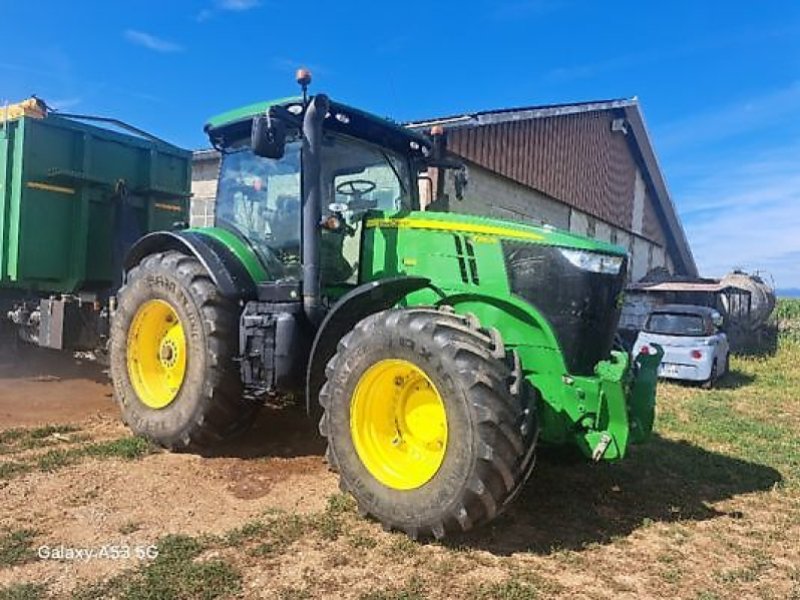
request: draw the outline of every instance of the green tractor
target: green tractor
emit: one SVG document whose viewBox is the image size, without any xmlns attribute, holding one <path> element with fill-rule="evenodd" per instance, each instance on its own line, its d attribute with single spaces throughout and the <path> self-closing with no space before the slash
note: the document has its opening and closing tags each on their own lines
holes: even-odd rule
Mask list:
<svg viewBox="0 0 800 600">
<path fill-rule="evenodd" d="M 620 247 L 544 227 L 445 212 L 446 198 L 440 197 L 425 211 L 420 210 L 418 174 L 430 168 L 463 172 L 460 164 L 447 157 L 443 131 L 429 137 L 320 95 L 307 96 L 308 73 L 300 73 L 303 96 L 248 106 L 211 119 L 205 129 L 222 156 L 214 227 L 150 233 L 138 241 L 128 255 L 111 327 L 111 373 L 124 419 L 134 432 L 175 451 L 201 451 L 251 426 L 266 393 L 305 394 L 308 413 L 319 415 L 319 430 L 328 442 L 327 459 L 363 513 L 411 536 L 440 538 L 490 521 L 510 503 L 531 474 L 538 445 L 574 445 L 594 461 L 622 459 L 630 443 L 644 441 L 653 427 L 657 355 L 635 357 L 613 347 L 626 271 L 626 251 Z"/>
</svg>

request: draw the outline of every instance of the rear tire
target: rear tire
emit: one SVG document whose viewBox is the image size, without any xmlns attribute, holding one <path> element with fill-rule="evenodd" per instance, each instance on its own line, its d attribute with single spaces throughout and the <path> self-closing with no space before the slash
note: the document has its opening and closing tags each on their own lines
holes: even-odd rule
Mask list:
<svg viewBox="0 0 800 600">
<path fill-rule="evenodd" d="M 398 529 L 413 537 L 443 537 L 449 533 L 466 531 L 495 517 L 517 493 L 533 466 L 533 449 L 538 431 L 532 404 L 524 400 L 522 373 L 514 354 L 506 352 L 497 331 L 481 329 L 473 317 L 427 308 L 391 309 L 364 318 L 340 341 L 337 353 L 326 366 L 326 380 L 319 397 L 323 410 L 319 431 L 328 439 L 328 456 L 333 468 L 340 474 L 340 487 L 354 496 L 362 514 L 375 516 L 387 529 Z M 437 409 L 430 404 L 425 414 L 426 443 L 435 437 L 442 456 L 419 468 L 407 459 L 393 460 L 395 450 L 385 444 L 380 448 L 381 435 L 393 439 L 390 445 L 413 448 L 416 432 L 408 433 L 402 424 L 411 423 L 407 407 L 417 402 L 420 386 L 427 398 L 438 397 L 443 408 L 444 433 L 436 433 Z M 406 371 L 392 371 L 384 385 L 371 388 L 365 397 L 360 390 L 364 383 L 378 381 L 380 369 L 397 367 Z M 391 432 L 392 420 L 380 418 L 389 406 L 398 407 Z M 408 380 L 414 382 L 410 397 L 401 390 Z M 363 414 L 376 415 L 375 422 L 364 421 Z M 360 408 L 365 401 L 374 407 L 365 412 Z M 375 453 L 364 449 L 377 445 Z"/>
<path fill-rule="evenodd" d="M 177 451 L 201 451 L 247 428 L 253 421 L 261 402 L 244 398 L 238 368 L 233 359 L 237 354 L 239 309 L 238 305 L 222 295 L 197 259 L 175 251 L 149 255 L 128 273 L 126 284 L 119 290 L 117 308 L 112 321 L 110 340 L 110 362 L 115 395 L 125 422 L 133 432 L 169 449 Z M 179 327 L 162 334 L 169 327 Z"/>
<path fill-rule="evenodd" d="M 712 366 L 711 372 L 709 378 L 701 384 L 701 387 L 706 390 L 711 390 L 714 386 L 716 382 L 718 377 L 718 373 L 717 360 L 715 360 Z"/>
</svg>

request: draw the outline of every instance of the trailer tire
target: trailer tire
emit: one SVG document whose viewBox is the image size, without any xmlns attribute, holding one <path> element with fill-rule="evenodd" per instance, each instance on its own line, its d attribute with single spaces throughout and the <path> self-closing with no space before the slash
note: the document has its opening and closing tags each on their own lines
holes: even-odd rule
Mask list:
<svg viewBox="0 0 800 600">
<path fill-rule="evenodd" d="M 221 294 L 205 269 L 196 258 L 173 250 L 147 256 L 128 272 L 125 285 L 118 291 L 117 306 L 111 323 L 110 365 L 115 395 L 124 421 L 134 432 L 170 450 L 201 452 L 249 427 L 262 403 L 245 397 L 235 359 L 238 344 L 239 308 L 235 302 Z"/>
<path fill-rule="evenodd" d="M 430 308 L 389 309 L 364 318 L 340 342 L 336 353 L 326 367 L 326 381 L 319 395 L 323 411 L 319 432 L 328 439 L 328 458 L 340 477 L 340 487 L 354 496 L 362 514 L 376 517 L 387 530 L 401 530 L 413 538 L 441 538 L 448 534 L 464 532 L 497 516 L 517 493 L 530 473 L 538 430 L 515 354 L 506 351 L 497 331 L 480 328 L 476 318 Z M 421 435 L 412 429 L 409 408 L 422 411 L 424 426 Z M 391 445 L 414 457 L 410 460 L 394 454 Z M 395 432 L 385 433 L 385 426 L 394 422 Z M 436 401 L 442 403 L 442 413 L 437 417 Z M 437 465 L 437 447 L 442 454 Z"/>
</svg>

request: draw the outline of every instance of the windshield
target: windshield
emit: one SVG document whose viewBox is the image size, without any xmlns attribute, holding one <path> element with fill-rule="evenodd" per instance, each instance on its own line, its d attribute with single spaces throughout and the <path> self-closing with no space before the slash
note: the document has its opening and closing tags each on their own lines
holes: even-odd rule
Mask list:
<svg viewBox="0 0 800 600">
<path fill-rule="evenodd" d="M 352 219 L 357 218 L 367 210 L 375 209 L 389 211 L 411 208 L 410 180 L 408 164 L 402 156 L 390 150 L 352 138 L 341 136 L 327 136 L 323 142 L 322 157 L 323 183 L 329 206 L 323 208 L 323 213 L 332 211 L 330 204 L 336 204 L 338 209 Z"/>
<path fill-rule="evenodd" d="M 278 160 L 259 157 L 253 154 L 246 139 L 223 153 L 216 206 L 217 225 L 232 230 L 248 240 L 274 277 L 284 279 L 299 279 L 301 275 L 301 167 L 302 141 L 296 139 L 287 143 L 284 157 Z M 392 211 L 412 208 L 411 172 L 407 160 L 401 155 L 379 146 L 341 135 L 327 135 L 324 140 L 321 154 L 323 195 L 322 216 L 339 213 L 350 227 L 347 232 L 322 231 L 321 264 L 323 282 L 328 284 L 355 283 L 357 278 L 360 244 L 361 219 L 368 210 Z"/>
<path fill-rule="evenodd" d="M 668 335 L 691 336 L 702 336 L 706 334 L 703 318 L 697 315 L 682 314 L 676 313 L 654 313 L 649 318 L 645 330 L 645 332 Z"/>
<path fill-rule="evenodd" d="M 300 250 L 301 146 L 300 140 L 287 143 L 284 157 L 279 160 L 258 157 L 246 146 L 224 153 L 222 160 L 216 208 L 217 225 L 232 230 L 247 239 L 271 271 L 281 278 L 300 278 Z"/>
<path fill-rule="evenodd" d="M 413 196 L 411 192 L 410 169 L 407 161 L 403 156 L 385 148 L 345 136 L 325 136 L 322 149 L 322 169 L 324 205 L 322 209 L 323 216 L 338 213 L 343 217 L 349 229 L 346 233 L 322 231 L 321 266 L 323 283 L 327 285 L 352 285 L 357 283 L 360 252 L 362 218 L 368 210 L 393 211 L 412 208 Z"/>
</svg>

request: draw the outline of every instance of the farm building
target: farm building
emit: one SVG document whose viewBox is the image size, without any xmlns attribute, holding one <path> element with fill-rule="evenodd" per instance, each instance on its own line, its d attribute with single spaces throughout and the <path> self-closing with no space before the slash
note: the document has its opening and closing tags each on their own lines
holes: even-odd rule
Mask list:
<svg viewBox="0 0 800 600">
<path fill-rule="evenodd" d="M 451 173 L 445 186 L 451 198 L 450 206 L 453 211 L 548 224 L 563 229 L 619 244 L 629 249 L 631 280 L 638 281 L 653 269 L 667 269 L 671 274 L 697 278 L 698 272 L 684 232 L 667 189 L 645 126 L 638 101 L 634 98 L 603 101 L 484 111 L 408 123 L 409 128 L 425 129 L 439 124 L 447 131 L 449 151 L 464 160 L 468 167 L 469 181 L 462 201 L 455 200 Z M 219 159 L 215 150 L 201 150 L 194 153 L 192 225 L 202 225 L 211 223 Z M 423 204 L 429 201 L 433 185 L 421 180 L 420 189 Z"/>
</svg>

